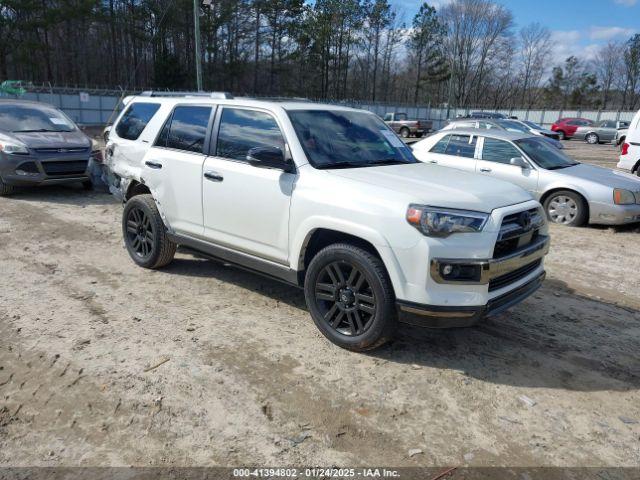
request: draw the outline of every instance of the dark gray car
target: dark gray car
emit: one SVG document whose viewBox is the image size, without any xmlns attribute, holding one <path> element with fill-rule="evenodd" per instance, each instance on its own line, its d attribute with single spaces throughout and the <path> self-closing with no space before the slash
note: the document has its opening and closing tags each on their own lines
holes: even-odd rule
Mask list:
<svg viewBox="0 0 640 480">
<path fill-rule="evenodd" d="M 87 170 L 92 151 L 92 142 L 63 112 L 51 106 L 35 102 L 16 100 L 0 100 L 0 196 L 12 193 L 15 187 L 80 182 L 88 189 L 91 185 Z"/>
</svg>

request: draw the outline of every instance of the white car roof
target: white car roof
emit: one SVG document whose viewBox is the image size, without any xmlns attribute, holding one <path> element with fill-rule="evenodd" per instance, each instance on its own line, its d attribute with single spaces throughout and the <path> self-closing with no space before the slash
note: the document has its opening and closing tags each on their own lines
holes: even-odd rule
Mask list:
<svg viewBox="0 0 640 480">
<path fill-rule="evenodd" d="M 513 141 L 525 138 L 534 138 L 538 139 L 542 137 L 531 134 L 516 132 L 505 131 L 496 129 L 487 129 L 465 128 L 457 128 L 455 129 L 441 130 L 435 133 L 440 134 L 460 134 L 480 136 Z"/>
<path fill-rule="evenodd" d="M 361 110 L 338 105 L 317 103 L 309 101 L 293 100 L 256 99 L 247 97 L 229 98 L 219 98 L 199 95 L 173 96 L 158 96 L 138 95 L 125 98 L 125 105 L 134 102 L 153 103 L 157 103 L 173 105 L 178 104 L 204 104 L 255 107 L 272 110 L 277 109 L 283 109 L 288 111 L 299 110 L 324 110 L 343 111 L 364 112 Z"/>
</svg>

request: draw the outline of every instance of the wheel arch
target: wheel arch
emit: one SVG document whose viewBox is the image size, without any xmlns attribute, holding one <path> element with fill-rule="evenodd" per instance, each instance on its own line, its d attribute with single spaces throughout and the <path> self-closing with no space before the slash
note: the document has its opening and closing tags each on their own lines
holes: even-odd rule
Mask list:
<svg viewBox="0 0 640 480">
<path fill-rule="evenodd" d="M 381 260 L 389 276 L 395 294 L 401 294 L 403 282 L 400 266 L 382 237 L 378 238 L 374 236 L 379 234 L 368 235 L 366 231 L 351 230 L 346 228 L 337 229 L 325 226 L 317 226 L 307 232 L 298 249 L 294 249 L 298 256 L 292 258 L 298 274 L 299 285 L 303 285 L 307 267 L 314 256 L 322 249 L 332 244 L 339 243 L 347 243 L 359 247 L 375 256 Z"/>
<path fill-rule="evenodd" d="M 125 193 L 124 198 L 125 202 L 134 197 L 138 195 L 145 194 L 152 194 L 152 193 L 148 186 L 141 182 L 134 180 L 132 180 L 128 186 Z"/>
<path fill-rule="evenodd" d="M 584 201 L 586 205 L 587 213 L 587 222 L 590 218 L 590 209 L 589 200 L 586 195 L 577 188 L 565 186 L 563 187 L 558 186 L 550 189 L 543 194 L 540 199 L 540 203 L 541 203 L 544 209 L 545 203 L 550 196 L 554 193 L 561 191 L 566 191 L 574 193 L 580 196 Z"/>
</svg>

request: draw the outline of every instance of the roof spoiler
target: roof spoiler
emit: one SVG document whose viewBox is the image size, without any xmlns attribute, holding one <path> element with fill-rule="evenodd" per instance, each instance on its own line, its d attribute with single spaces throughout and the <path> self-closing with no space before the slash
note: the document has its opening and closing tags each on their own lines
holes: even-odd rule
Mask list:
<svg viewBox="0 0 640 480">
<path fill-rule="evenodd" d="M 152 91 L 144 91 L 138 96 L 147 97 L 203 97 L 215 99 L 232 99 L 234 98 L 232 94 L 228 92 L 174 92 Z"/>
</svg>

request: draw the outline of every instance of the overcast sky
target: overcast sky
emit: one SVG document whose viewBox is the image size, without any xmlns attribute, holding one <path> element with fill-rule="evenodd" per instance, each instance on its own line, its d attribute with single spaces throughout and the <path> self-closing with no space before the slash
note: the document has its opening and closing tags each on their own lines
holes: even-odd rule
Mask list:
<svg viewBox="0 0 640 480">
<path fill-rule="evenodd" d="M 517 28 L 537 21 L 551 30 L 554 41 L 554 62 L 561 61 L 572 54 L 586 59 L 592 59 L 598 46 L 610 40 L 626 40 L 634 33 L 640 33 L 640 0 L 503 0 L 498 2 L 509 8 L 513 12 Z M 421 0 L 389 0 L 405 13 L 405 22 L 409 24 L 422 2 Z M 437 8 L 451 0 L 434 0 L 427 2 Z"/>
</svg>

